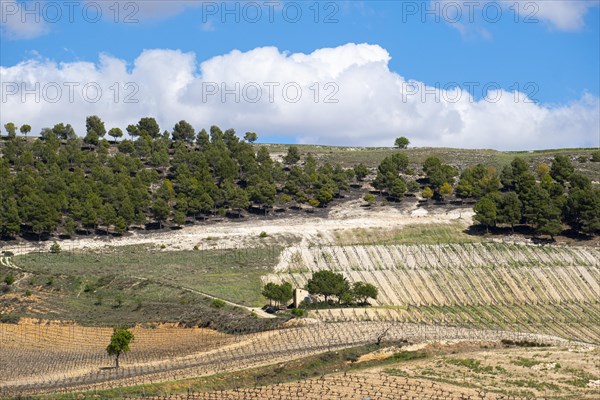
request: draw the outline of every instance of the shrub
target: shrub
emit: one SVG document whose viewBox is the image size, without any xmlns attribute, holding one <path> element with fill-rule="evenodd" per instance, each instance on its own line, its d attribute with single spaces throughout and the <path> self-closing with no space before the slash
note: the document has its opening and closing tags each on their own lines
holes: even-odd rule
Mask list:
<svg viewBox="0 0 600 400">
<path fill-rule="evenodd" d="M 522 357 L 518 357 L 517 360 L 515 360 L 511 361 L 511 363 L 518 366 L 527 367 L 529 368 L 534 366 L 540 364 L 541 362 L 531 359 Z"/>
<path fill-rule="evenodd" d="M 427 187 L 422 191 L 422 196 L 423 198 L 428 199 L 433 197 L 433 192 L 431 188 Z"/>
<path fill-rule="evenodd" d="M 300 308 L 295 308 L 291 310 L 292 315 L 298 318 L 300 318 L 304 316 L 305 314 L 305 310 Z"/>
<path fill-rule="evenodd" d="M 415 193 L 419 191 L 420 190 L 420 186 L 419 183 L 414 180 L 412 180 L 407 183 L 407 191 L 413 193 Z"/>
<path fill-rule="evenodd" d="M 123 303 L 123 299 L 121 295 L 117 295 L 115 299 L 115 305 L 114 303 L 113 308 L 119 308 L 121 307 Z"/>
<path fill-rule="evenodd" d="M 0 323 L 3 323 L 16 324 L 19 322 L 20 318 L 19 316 L 11 314 L 0 314 Z"/>
<path fill-rule="evenodd" d="M 264 231 L 262 231 L 259 235 L 260 238 L 264 238 L 268 237 L 268 234 Z"/>
<path fill-rule="evenodd" d="M 423 352 L 413 351 L 402 351 L 404 352 L 399 352 L 392 355 L 390 358 L 395 361 L 407 361 L 425 358 L 427 357 L 427 354 Z"/>
<path fill-rule="evenodd" d="M 376 202 L 376 198 L 373 194 L 369 193 L 368 193 L 364 195 L 363 200 L 367 202 L 369 204 L 367 205 L 372 205 Z"/>
<path fill-rule="evenodd" d="M 215 308 L 221 308 L 225 307 L 226 303 L 222 300 L 218 299 L 213 299 L 211 303 L 211 306 Z"/>
<path fill-rule="evenodd" d="M 55 254 L 59 254 L 61 252 L 61 248 L 59 244 L 56 242 L 55 242 L 51 245 L 50 249 L 50 253 Z"/>
<path fill-rule="evenodd" d="M 3 251 L 2 254 L 6 257 L 10 257 L 14 256 L 14 253 L 11 251 Z"/>
<path fill-rule="evenodd" d="M 592 153 L 591 160 L 593 162 L 600 162 L 600 150 Z"/>
<path fill-rule="evenodd" d="M 539 342 L 527 341 L 528 340 L 515 341 L 508 339 L 503 339 L 502 338 L 501 343 L 506 346 L 527 347 L 548 347 L 552 345 L 544 343 Z"/>
<path fill-rule="evenodd" d="M 26 297 L 30 297 L 32 295 L 32 291 L 28 289 L 28 290 L 25 291 L 25 295 Z"/>
<path fill-rule="evenodd" d="M 11 274 L 9 274 L 5 276 L 4 281 L 7 285 L 12 285 L 15 281 L 15 279 L 13 275 Z"/>
</svg>

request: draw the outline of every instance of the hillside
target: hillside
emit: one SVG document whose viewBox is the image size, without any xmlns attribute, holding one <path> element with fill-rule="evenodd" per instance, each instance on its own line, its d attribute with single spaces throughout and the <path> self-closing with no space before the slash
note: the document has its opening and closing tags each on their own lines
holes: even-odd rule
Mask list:
<svg viewBox="0 0 600 400">
<path fill-rule="evenodd" d="M 534 398 L 552 391 L 565 398 L 592 398 L 599 376 L 590 371 L 600 338 L 599 290 L 600 164 L 593 149 L 572 149 L 511 153 L 490 150 L 361 148 L 254 144 L 216 126 L 190 140 L 172 134 L 140 133 L 135 141 L 63 137 L 65 127 L 57 126 L 40 138 L 1 138 L 0 268 L 0 348 L 10 362 L 0 367 L 0 396 L 44 395 L 53 398 L 93 395 L 108 398 L 162 396 L 198 398 L 276 398 L 280 395 L 326 398 L 379 389 L 382 399 L 416 391 L 433 398 L 458 398 L 462 396 Z M 269 302 L 262 291 L 267 283 L 288 283 L 300 289 L 319 271 L 337 272 L 349 286 L 360 281 L 372 285 L 378 293 L 366 303 L 340 298 L 267 314 L 259 308 Z M 129 326 L 137 339 L 117 370 L 105 350 L 113 326 Z M 152 122 L 144 120 L 134 129 L 148 129 Z"/>
<path fill-rule="evenodd" d="M 598 191 L 592 189 L 600 179 L 600 164 L 597 151 L 582 149 L 513 153 L 499 152 L 490 150 L 358 148 L 317 146 L 254 145 L 255 133 L 241 140 L 232 129 L 224 131 L 215 126 L 197 133 L 183 120 L 172 131 L 162 133 L 153 118 L 142 118 L 136 126 L 128 126 L 128 132 L 137 139 L 110 142 L 102 138 L 106 131 L 101 119 L 88 116 L 88 133 L 84 139 L 75 136 L 70 125 L 57 124 L 54 128 L 43 130 L 41 138 L 4 137 L 1 143 L 0 175 L 5 183 L 0 191 L 2 201 L 0 233 L 5 239 L 18 237 L 31 240 L 88 236 L 93 234 L 122 235 L 132 230 L 153 230 L 230 219 L 284 216 L 292 209 L 325 216 L 330 205 L 349 199 L 364 198 L 367 204 L 389 202 L 401 206 L 402 201 L 417 199 L 442 207 L 453 204 L 471 203 L 489 194 L 501 214 L 502 200 L 493 193 L 515 190 L 519 197 L 522 217 L 510 222 L 511 226 L 522 224 L 532 226 L 540 233 L 559 234 L 558 222 L 592 234 L 600 227 L 600 219 L 595 215 L 590 226 L 582 226 L 577 216 L 585 210 L 574 210 L 569 201 L 577 203 L 598 201 Z M 546 203 L 549 196 L 555 205 L 542 216 L 527 216 L 529 203 Z M 528 199 L 524 191 L 537 185 L 545 192 L 542 197 Z M 516 178 L 527 172 L 526 187 L 520 189 Z M 579 188 L 586 200 L 578 200 L 570 189 Z M 505 219 L 501 215 L 485 225 L 494 226 Z M 116 139 L 114 128 L 109 133 Z"/>
</svg>

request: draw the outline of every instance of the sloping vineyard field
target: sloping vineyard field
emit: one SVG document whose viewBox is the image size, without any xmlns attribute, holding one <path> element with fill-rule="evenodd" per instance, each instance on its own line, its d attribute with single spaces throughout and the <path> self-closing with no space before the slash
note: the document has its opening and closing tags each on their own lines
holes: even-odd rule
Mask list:
<svg viewBox="0 0 600 400">
<path fill-rule="evenodd" d="M 514 328 L 526 326 L 528 331 L 539 331 L 568 338 L 599 343 L 600 339 L 600 250 L 593 248 L 540 246 L 497 243 L 418 245 L 365 245 L 298 247 L 289 249 L 283 254 L 275 272 L 265 277 L 265 281 L 281 282 L 290 281 L 297 287 L 304 287 L 314 271 L 332 270 L 343 274 L 350 282 L 363 281 L 378 286 L 379 297 L 373 304 L 384 308 L 356 310 L 330 310 L 312 311 L 313 316 L 323 320 L 372 319 L 386 319 L 411 322 L 443 323 L 481 327 Z"/>
<path fill-rule="evenodd" d="M 385 331 L 385 339 L 390 341 L 407 340 L 411 342 L 430 340 L 500 341 L 504 339 L 516 341 L 529 341 L 558 346 L 586 346 L 585 343 L 572 342 L 554 336 L 503 331 L 490 331 L 455 327 L 370 321 L 366 322 L 313 322 L 308 321 L 294 324 L 282 329 L 250 334 L 224 335 L 199 329 L 182 329 L 176 331 L 136 328 L 134 332 L 137 336 L 132 346 L 132 351 L 124 357 L 118 370 L 111 368 L 113 360 L 106 356 L 103 348 L 110 333 L 104 329 L 45 325 L 41 331 L 34 325 L 0 325 L 0 345 L 2 349 L 0 367 L 0 396 L 107 389 L 120 386 L 127 386 L 182 379 L 244 369 L 296 359 L 324 352 L 373 343 Z M 31 348 L 21 345 L 37 343 L 39 348 Z"/>
</svg>

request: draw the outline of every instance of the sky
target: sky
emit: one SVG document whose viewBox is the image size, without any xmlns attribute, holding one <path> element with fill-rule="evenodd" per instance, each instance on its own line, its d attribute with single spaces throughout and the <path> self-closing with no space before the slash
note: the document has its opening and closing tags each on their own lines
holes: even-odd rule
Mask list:
<svg viewBox="0 0 600 400">
<path fill-rule="evenodd" d="M 324 1 L 206 1 L 116 0 L 28 1 L 0 0 L 0 123 L 31 124 L 34 134 L 59 122 L 72 124 L 78 134 L 85 135 L 85 117 L 98 114 L 108 127 L 124 128 L 145 116 L 155 116 L 162 129 L 171 130 L 176 122 L 185 118 L 198 130 L 215 125 L 240 133 L 255 131 L 263 143 L 304 143 L 349 146 L 392 146 L 396 136 L 408 136 L 412 146 L 438 146 L 519 150 L 570 147 L 595 147 L 600 146 L 600 0 L 528 0 Z"/>
</svg>

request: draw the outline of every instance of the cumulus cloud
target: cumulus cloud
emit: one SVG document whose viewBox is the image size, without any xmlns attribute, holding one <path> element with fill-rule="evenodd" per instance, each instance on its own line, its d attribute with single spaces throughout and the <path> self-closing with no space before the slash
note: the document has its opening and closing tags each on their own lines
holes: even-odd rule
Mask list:
<svg viewBox="0 0 600 400">
<path fill-rule="evenodd" d="M 79 134 L 83 134 L 85 117 L 94 114 L 100 115 L 109 127 L 118 126 L 123 128 L 143 116 L 155 116 L 163 129 L 171 129 L 179 119 L 186 119 L 198 129 L 216 124 L 225 128 L 234 127 L 238 132 L 255 131 L 264 139 L 285 137 L 300 143 L 347 145 L 390 146 L 396 136 L 407 135 L 415 145 L 510 149 L 586 146 L 597 146 L 600 132 L 599 111 L 600 103 L 598 97 L 586 95 L 574 103 L 550 106 L 532 102 L 525 93 L 503 91 L 495 88 L 481 98 L 481 86 L 473 88 L 429 87 L 420 82 L 409 80 L 389 69 L 390 54 L 378 45 L 350 43 L 339 47 L 319 49 L 309 54 L 283 52 L 274 47 L 262 47 L 246 52 L 234 51 L 198 63 L 195 54 L 165 49 L 146 50 L 129 66 L 126 61 L 107 55 L 101 55 L 97 63 L 79 62 L 57 64 L 49 61 L 32 60 L 8 67 L 0 67 L 3 122 L 29 123 L 37 130 L 61 122 L 73 124 Z"/>
</svg>

